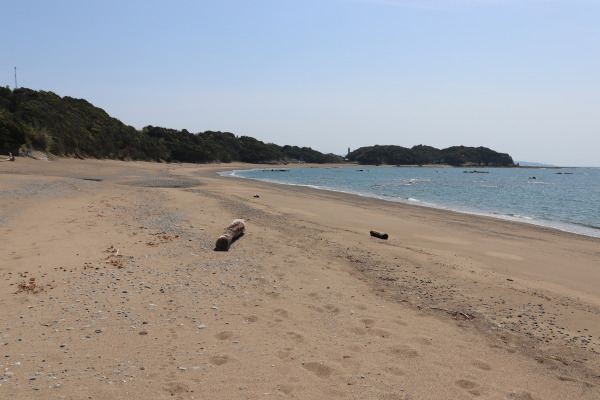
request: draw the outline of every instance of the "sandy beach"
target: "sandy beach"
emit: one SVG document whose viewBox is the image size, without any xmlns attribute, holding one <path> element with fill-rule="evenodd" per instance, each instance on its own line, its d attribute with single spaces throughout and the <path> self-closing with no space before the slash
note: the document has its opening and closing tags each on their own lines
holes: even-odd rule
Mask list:
<svg viewBox="0 0 600 400">
<path fill-rule="evenodd" d="M 246 164 L 199 165 L 64 159 L 45 161 L 20 158 L 0 165 L 0 399 L 250 399 L 273 398 L 328 399 L 599 399 L 600 389 L 600 240 L 527 224 L 376 200 L 352 195 L 217 176 L 216 171 L 253 167 Z M 226 252 L 214 252 L 215 241 L 236 217 L 246 220 L 246 233 Z M 369 236 L 371 228 L 389 234 L 388 241 Z"/>
</svg>

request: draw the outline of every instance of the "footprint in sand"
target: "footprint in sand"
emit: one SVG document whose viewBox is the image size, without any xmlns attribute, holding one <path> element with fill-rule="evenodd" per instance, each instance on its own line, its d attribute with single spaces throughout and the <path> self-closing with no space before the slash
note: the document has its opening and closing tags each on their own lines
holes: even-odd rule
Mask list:
<svg viewBox="0 0 600 400">
<path fill-rule="evenodd" d="M 331 305 L 326 305 L 324 308 L 328 311 L 335 314 L 339 314 L 341 311 L 338 307 Z"/>
<path fill-rule="evenodd" d="M 281 385 L 277 385 L 277 389 L 287 395 L 289 395 L 293 390 L 293 386 L 291 385 L 287 385 L 283 384 Z"/>
<path fill-rule="evenodd" d="M 172 338 L 176 340 L 178 339 L 178 335 L 175 329 L 171 328 L 169 328 L 169 332 L 171 333 Z"/>
<path fill-rule="evenodd" d="M 210 363 L 214 365 L 219 366 L 226 364 L 229 360 L 229 356 L 225 355 L 216 355 L 218 356 L 213 356 L 209 361 Z"/>
<path fill-rule="evenodd" d="M 247 322 L 254 323 L 258 321 L 258 317 L 254 315 L 250 315 L 252 316 L 248 316 L 246 319 Z"/>
<path fill-rule="evenodd" d="M 361 322 L 362 323 L 368 328 L 374 326 L 376 321 L 374 319 L 366 318 L 364 319 L 362 319 Z"/>
<path fill-rule="evenodd" d="M 376 328 L 378 329 L 373 329 L 372 328 L 371 333 L 381 338 L 386 338 L 386 339 L 391 337 L 391 333 L 388 331 L 384 329 Z"/>
<path fill-rule="evenodd" d="M 364 328 L 360 327 L 354 327 L 349 330 L 356 335 L 365 335 L 367 332 L 368 331 Z"/>
<path fill-rule="evenodd" d="M 304 368 L 313 373 L 320 378 L 324 379 L 329 377 L 332 373 L 332 369 L 329 367 L 321 363 L 315 362 L 305 363 Z"/>
<path fill-rule="evenodd" d="M 530 392 L 522 391 L 517 393 L 512 393 L 507 397 L 508 399 L 523 400 L 537 400 Z"/>
<path fill-rule="evenodd" d="M 278 350 L 276 353 L 276 356 L 280 359 L 284 360 L 290 358 L 293 350 L 293 348 L 289 347 L 286 348 L 282 350 Z"/>
<path fill-rule="evenodd" d="M 391 374 L 397 376 L 401 376 L 405 375 L 404 371 L 401 369 L 395 366 L 392 366 L 387 369 L 387 371 Z"/>
<path fill-rule="evenodd" d="M 277 309 L 273 311 L 275 312 L 274 313 L 283 318 L 288 318 L 289 316 L 288 312 L 286 310 L 282 309 Z"/>
<path fill-rule="evenodd" d="M 578 382 L 574 379 L 569 377 L 562 376 L 559 376 L 558 378 L 560 381 L 567 382 Z"/>
<path fill-rule="evenodd" d="M 347 349 L 354 352 L 362 352 L 364 348 L 357 344 L 352 344 L 347 346 Z"/>
<path fill-rule="evenodd" d="M 294 332 L 287 332 L 286 335 L 287 335 L 291 338 L 298 344 L 303 342 L 304 341 L 304 337 L 301 335 Z"/>
<path fill-rule="evenodd" d="M 481 394 L 478 388 L 479 388 L 479 384 L 475 382 L 465 379 L 460 379 L 456 381 L 455 380 L 456 387 L 457 386 L 462 389 L 466 390 L 471 394 L 478 396 Z"/>
<path fill-rule="evenodd" d="M 232 337 L 232 332 L 226 331 L 222 332 L 221 332 L 216 335 L 216 338 L 220 340 L 226 340 Z"/>
<path fill-rule="evenodd" d="M 492 367 L 488 364 L 482 361 L 476 360 L 477 361 L 473 362 L 473 365 L 480 369 L 484 371 L 491 371 L 492 369 Z"/>
<path fill-rule="evenodd" d="M 424 337 L 417 337 L 413 339 L 414 342 L 422 345 L 429 346 L 433 345 L 432 340 L 432 339 Z"/>
<path fill-rule="evenodd" d="M 167 392 L 172 396 L 174 396 L 180 394 L 189 392 L 189 387 L 185 383 L 179 382 L 171 382 L 167 384 L 167 386 L 163 389 Z"/>
<path fill-rule="evenodd" d="M 398 345 L 400 346 L 395 346 L 390 348 L 390 353 L 403 358 L 416 358 L 420 355 L 419 354 L 416 350 L 408 346 L 404 345 Z"/>
<path fill-rule="evenodd" d="M 459 387 L 463 389 L 473 389 L 478 387 L 479 385 L 475 382 L 468 380 L 464 379 L 460 379 L 454 382 Z"/>
</svg>

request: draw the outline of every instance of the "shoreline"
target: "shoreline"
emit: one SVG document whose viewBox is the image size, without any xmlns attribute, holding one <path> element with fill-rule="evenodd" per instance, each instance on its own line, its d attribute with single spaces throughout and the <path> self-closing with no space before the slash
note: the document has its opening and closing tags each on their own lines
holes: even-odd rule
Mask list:
<svg viewBox="0 0 600 400">
<path fill-rule="evenodd" d="M 32 160 L 2 165 L 0 204 L 0 346 L 5 357 L 1 361 L 0 396 L 20 398 L 213 398 L 432 398 L 597 399 L 600 389 L 600 289 L 597 284 L 600 240 L 532 225 L 309 188 L 218 176 L 219 171 L 231 170 L 232 165 L 155 164 L 151 163 L 60 159 L 51 163 Z M 214 252 L 214 241 L 235 218 L 246 219 L 246 233 L 226 252 Z M 387 241 L 369 236 L 370 228 L 390 234 Z"/>
<path fill-rule="evenodd" d="M 428 204 L 420 200 L 416 202 L 411 202 L 408 200 L 400 199 L 396 200 L 368 193 L 345 191 L 333 188 L 321 187 L 313 185 L 291 183 L 236 175 L 223 175 L 229 173 L 234 173 L 238 171 L 258 170 L 262 168 L 251 168 L 221 171 L 218 174 L 225 177 L 243 179 L 247 179 L 283 185 L 306 187 L 321 190 L 354 195 L 372 199 L 377 199 L 396 204 L 402 204 L 448 211 L 509 221 L 547 228 L 556 230 L 567 233 L 584 236 L 585 237 L 600 238 L 600 229 L 589 225 L 572 223 L 560 221 L 551 221 L 545 222 L 536 218 L 527 216 L 518 216 L 507 214 L 505 215 L 492 212 L 484 212 L 465 210 L 443 206 Z M 320 167 L 311 165 L 309 166 L 298 166 L 290 168 L 337 168 L 330 165 Z M 373 166 L 376 167 L 394 167 L 392 166 Z M 564 167 L 555 167 L 561 169 Z"/>
</svg>

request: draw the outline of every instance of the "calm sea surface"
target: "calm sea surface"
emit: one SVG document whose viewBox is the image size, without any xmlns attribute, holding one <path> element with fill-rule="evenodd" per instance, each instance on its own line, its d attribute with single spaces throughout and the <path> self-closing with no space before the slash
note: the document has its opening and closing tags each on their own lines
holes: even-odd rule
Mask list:
<svg viewBox="0 0 600 400">
<path fill-rule="evenodd" d="M 600 168 L 543 169 L 493 168 L 477 168 L 488 173 L 464 173 L 474 169 L 450 168 L 370 167 L 353 166 L 336 168 L 292 168 L 283 172 L 267 168 L 263 169 L 228 171 L 221 175 L 254 179 L 284 184 L 297 185 L 349 193 L 391 201 L 490 216 L 551 227 L 588 236 L 600 237 Z"/>
</svg>

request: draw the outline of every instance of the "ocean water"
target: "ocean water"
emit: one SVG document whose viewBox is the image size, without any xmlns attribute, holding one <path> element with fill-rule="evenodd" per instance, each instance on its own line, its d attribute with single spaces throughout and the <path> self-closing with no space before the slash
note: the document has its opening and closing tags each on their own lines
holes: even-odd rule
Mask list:
<svg viewBox="0 0 600 400">
<path fill-rule="evenodd" d="M 335 168 L 292 168 L 281 171 L 266 169 L 240 170 L 225 172 L 221 175 L 253 179 L 283 184 L 297 185 L 349 193 L 397 202 L 490 216 L 551 227 L 587 236 L 600 237 L 600 168 L 530 169 L 508 168 L 476 168 L 487 173 L 465 173 L 473 168 L 389 167 L 372 167 L 352 166 Z"/>
</svg>

